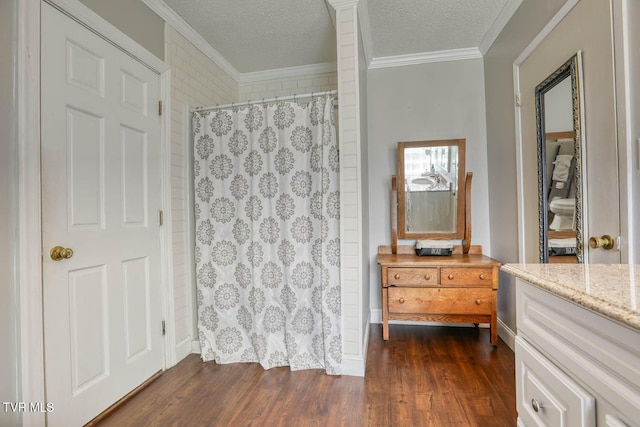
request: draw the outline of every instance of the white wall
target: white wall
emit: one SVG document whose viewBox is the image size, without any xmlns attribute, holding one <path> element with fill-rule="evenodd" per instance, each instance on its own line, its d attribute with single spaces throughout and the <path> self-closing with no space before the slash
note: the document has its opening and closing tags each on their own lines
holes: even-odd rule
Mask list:
<svg viewBox="0 0 640 427">
<path fill-rule="evenodd" d="M 472 245 L 482 245 L 486 254 L 491 255 L 487 159 L 487 144 L 485 122 L 484 72 L 482 59 L 466 60 L 369 70 L 367 77 L 368 139 L 369 178 L 368 186 L 370 197 L 368 206 L 370 243 L 369 248 L 371 309 L 381 310 L 381 293 L 380 268 L 376 263 L 377 247 L 391 244 L 390 207 L 390 188 L 391 176 L 397 173 L 397 143 L 401 141 L 417 141 L 466 138 L 466 170 L 473 172 L 472 193 Z M 380 312 L 376 311 L 375 321 L 380 321 Z"/>
<path fill-rule="evenodd" d="M 571 78 L 567 77 L 560 83 L 544 94 L 545 129 L 545 133 L 572 131 L 574 126 L 573 121 L 573 108 L 572 97 Z"/>
<path fill-rule="evenodd" d="M 337 74 L 335 70 L 330 72 L 319 72 L 287 77 L 273 77 L 239 84 L 239 101 L 244 101 L 266 99 L 275 97 L 306 94 L 308 93 L 325 91 L 337 89 Z"/>
<path fill-rule="evenodd" d="M 19 373 L 18 321 L 19 317 L 16 263 L 15 255 L 18 251 L 16 236 L 17 232 L 17 140 L 16 69 L 17 25 L 17 0 L 0 1 L 0 77 L 0 243 L 0 344 L 0 402 L 16 402 L 20 400 Z M 0 407 L 0 425 L 5 426 L 19 425 L 19 414 L 5 411 Z"/>
<path fill-rule="evenodd" d="M 164 21 L 143 3 L 139 0 L 79 0 L 84 4 L 113 25 L 159 58 L 164 60 Z"/>
<path fill-rule="evenodd" d="M 369 224 L 370 212 L 368 208 L 370 201 L 369 188 L 367 183 L 370 169 L 368 163 L 369 144 L 368 140 L 367 75 L 367 65 L 364 50 L 362 33 L 358 30 L 358 66 L 359 88 L 359 121 L 360 137 L 361 161 L 362 203 L 363 208 L 361 213 L 362 219 L 362 257 L 361 264 L 363 289 L 362 296 L 362 331 L 368 330 L 370 319 L 371 298 L 369 285 L 370 279 L 369 262 L 368 255 L 370 251 L 370 241 Z M 363 339 L 368 340 L 366 333 Z"/>
<path fill-rule="evenodd" d="M 628 263 L 640 264 L 640 79 L 637 78 L 640 74 L 640 27 L 638 23 L 640 19 L 640 2 L 634 1 L 629 1 L 629 56 L 630 60 L 629 67 L 630 81 L 629 94 L 631 98 L 629 115 L 630 121 L 629 130 L 628 165 L 629 163 L 630 186 L 629 191 L 631 208 L 629 212 L 629 220 L 632 224 L 632 232 L 629 236 L 629 240 L 635 242 L 632 258 L 628 259 Z"/>
<path fill-rule="evenodd" d="M 194 273 L 193 246 L 192 157 L 190 133 L 191 121 L 189 109 L 195 107 L 229 103 L 238 101 L 238 87 L 236 82 L 191 43 L 167 23 L 165 27 L 165 61 L 171 68 L 171 205 L 174 298 L 175 310 L 175 331 L 178 361 L 192 351 L 192 341 L 197 339 L 196 327 L 197 323 Z"/>
<path fill-rule="evenodd" d="M 524 0 L 519 8 L 484 57 L 488 155 L 490 216 L 491 228 L 491 251 L 493 256 L 503 262 L 518 262 L 518 237 L 516 173 L 515 120 L 515 107 L 513 85 L 513 62 L 560 8 L 566 0 Z M 498 298 L 498 317 L 511 331 L 516 332 L 515 304 L 515 280 L 512 276 L 500 272 Z"/>
<path fill-rule="evenodd" d="M 640 2 L 633 0 L 613 0 L 616 67 L 616 80 L 618 116 L 618 134 L 620 163 L 619 170 L 621 191 L 629 196 L 621 201 L 621 224 L 623 231 L 628 233 L 628 247 L 628 257 L 623 253 L 622 262 L 640 264 L 640 78 L 640 27 L 638 23 L 640 19 Z"/>
</svg>

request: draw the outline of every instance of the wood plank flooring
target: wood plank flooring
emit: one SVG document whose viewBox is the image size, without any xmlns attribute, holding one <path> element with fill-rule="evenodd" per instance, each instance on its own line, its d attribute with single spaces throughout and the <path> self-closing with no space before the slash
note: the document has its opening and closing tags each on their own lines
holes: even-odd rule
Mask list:
<svg viewBox="0 0 640 427">
<path fill-rule="evenodd" d="M 372 325 L 365 378 L 342 376 L 329 376 L 318 370 L 292 372 L 287 368 L 264 369 L 256 364 L 218 365 L 212 362 L 202 363 L 197 355 L 191 355 L 163 375 L 101 422 L 99 426 L 327 426 L 392 426 L 396 427 L 445 426 L 512 427 L 516 425 L 514 353 L 500 339 L 497 348 L 489 344 L 489 329 L 390 325 L 390 341 L 382 341 L 381 325 Z"/>
</svg>

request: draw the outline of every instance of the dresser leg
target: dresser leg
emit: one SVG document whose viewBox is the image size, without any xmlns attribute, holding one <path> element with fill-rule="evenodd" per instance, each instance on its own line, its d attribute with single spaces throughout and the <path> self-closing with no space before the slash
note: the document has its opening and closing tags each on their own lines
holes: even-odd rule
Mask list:
<svg viewBox="0 0 640 427">
<path fill-rule="evenodd" d="M 383 322 L 383 340 L 387 341 L 389 338 L 389 333 L 388 322 L 389 321 L 385 320 Z"/>
<path fill-rule="evenodd" d="M 497 320 L 497 316 L 493 315 L 491 319 L 490 327 L 491 339 L 491 343 L 493 346 L 497 346 L 498 342 L 498 333 Z"/>
</svg>

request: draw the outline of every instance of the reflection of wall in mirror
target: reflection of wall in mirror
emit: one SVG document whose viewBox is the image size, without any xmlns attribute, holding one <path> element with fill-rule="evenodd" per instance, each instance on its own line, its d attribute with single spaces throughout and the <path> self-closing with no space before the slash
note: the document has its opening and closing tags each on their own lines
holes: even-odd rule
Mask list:
<svg viewBox="0 0 640 427">
<path fill-rule="evenodd" d="M 572 98 L 571 79 L 568 77 L 544 94 L 545 116 L 545 133 L 560 132 L 573 130 L 573 115 Z"/>
<path fill-rule="evenodd" d="M 457 197 L 455 192 L 447 191 L 408 191 L 406 194 L 407 218 L 406 227 L 408 232 L 452 233 L 456 233 L 456 215 L 457 211 L 456 207 Z"/>
</svg>

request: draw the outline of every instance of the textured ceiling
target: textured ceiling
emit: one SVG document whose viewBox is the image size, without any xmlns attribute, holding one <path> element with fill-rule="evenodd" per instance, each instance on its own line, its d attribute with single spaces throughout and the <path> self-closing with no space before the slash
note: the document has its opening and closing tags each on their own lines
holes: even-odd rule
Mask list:
<svg viewBox="0 0 640 427">
<path fill-rule="evenodd" d="M 381 57 L 464 48 L 474 48 L 478 46 L 498 15 L 507 0 L 402 0 L 398 1 L 382 0 L 368 0 L 368 4 L 371 32 L 373 57 Z"/>
<path fill-rule="evenodd" d="M 323 0 L 166 0 L 166 4 L 176 12 L 202 36 L 241 73 L 336 61 L 336 46 L 335 31 L 326 4 Z"/>
<path fill-rule="evenodd" d="M 326 0 L 166 0 L 164 1 L 241 73 L 260 71 L 336 61 L 335 31 Z M 373 58 L 478 47 L 508 0 L 368 0 L 362 6 L 367 7 L 369 20 L 371 51 Z"/>
</svg>

